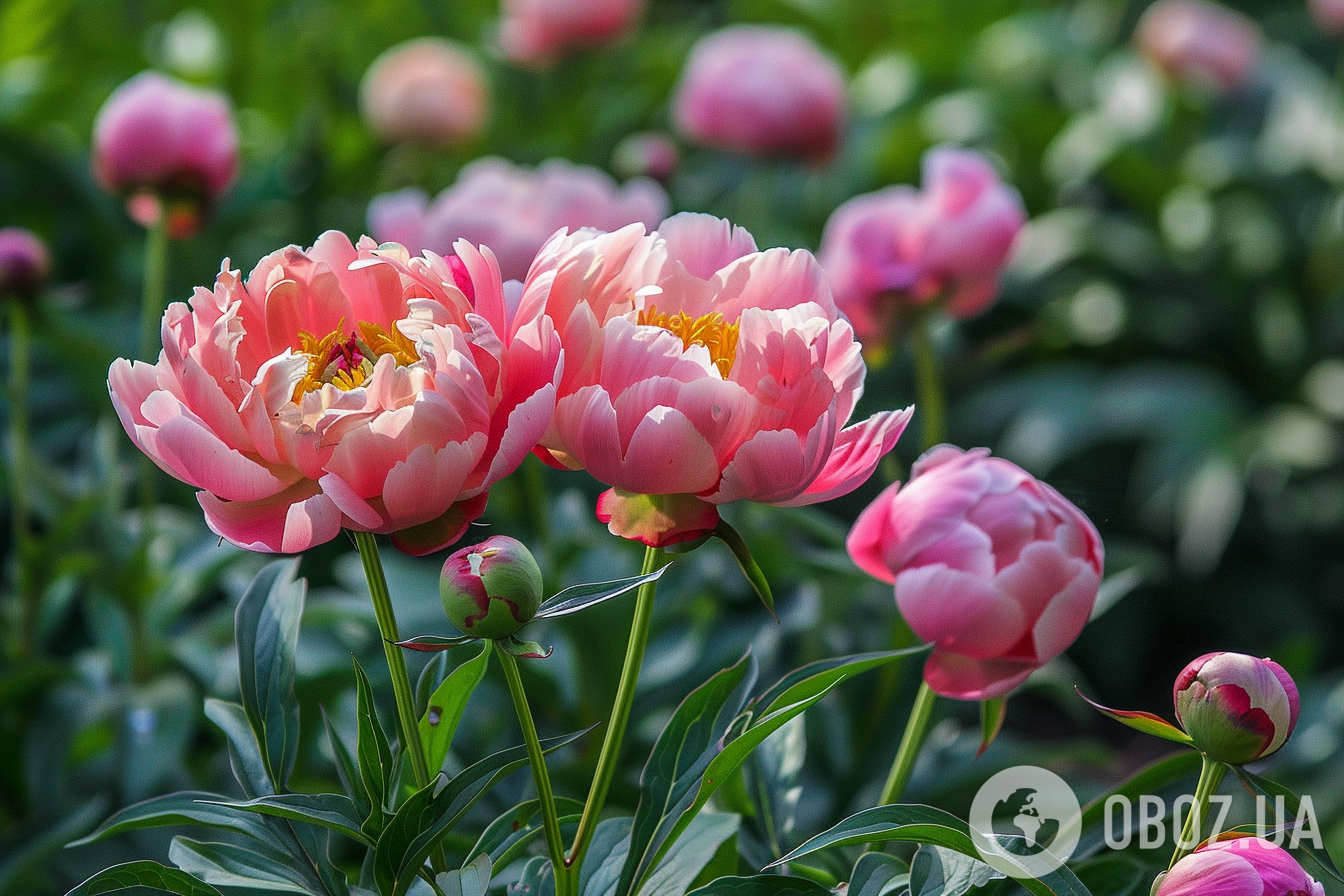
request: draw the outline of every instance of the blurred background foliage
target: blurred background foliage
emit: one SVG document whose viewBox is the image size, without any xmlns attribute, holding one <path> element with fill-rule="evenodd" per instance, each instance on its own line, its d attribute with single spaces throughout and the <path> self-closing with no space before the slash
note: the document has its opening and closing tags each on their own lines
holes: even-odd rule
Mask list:
<svg viewBox="0 0 1344 896">
<path fill-rule="evenodd" d="M 491 53 L 492 0 L 439 2 L 6 0 L 0 7 L 0 223 L 31 227 L 52 245 L 57 282 L 41 302 L 32 397 L 39 472 L 27 483 L 40 528 L 30 570 L 41 597 L 40 624 L 9 647 L 0 679 L 0 893 L 61 893 L 104 864 L 166 849 L 162 833 L 62 852 L 116 807 L 178 787 L 224 787 L 228 766 L 220 735 L 201 717 L 201 698 L 236 691 L 231 607 L 261 559 L 216 543 L 186 487 L 161 478 L 150 543 L 137 537 L 146 517 L 126 508 L 134 458 L 105 396 L 111 359 L 133 354 L 144 235 L 92 181 L 87 155 L 92 118 L 112 88 L 149 66 L 228 92 L 243 139 L 243 174 L 205 231 L 172 247 L 169 296 L 210 281 L 225 256 L 245 271 L 269 251 L 333 228 L 359 233 L 372 195 L 412 184 L 437 193 L 468 160 L 492 153 L 530 164 L 556 155 L 604 168 L 622 136 L 669 127 L 669 97 L 691 43 L 727 22 L 768 21 L 804 28 L 850 72 L 852 115 L 841 151 L 823 166 L 755 160 L 687 146 L 668 188 L 674 209 L 708 211 L 746 226 L 761 244 L 816 248 L 827 216 L 845 198 L 889 184 L 916 182 L 922 152 L 946 141 L 983 149 L 1022 192 L 1031 216 L 997 306 L 980 318 L 936 332 L 951 392 L 951 442 L 989 446 L 1055 485 L 1094 518 L 1106 541 L 1109 573 L 1137 586 L 1011 702 L 1005 737 L 977 764 L 974 707 L 947 710 L 908 795 L 964 812 L 975 781 L 1027 757 L 1066 769 L 1084 794 L 1116 780 L 1160 749 L 1089 712 L 1070 692 L 1075 683 L 1101 702 L 1169 714 L 1169 682 L 1189 658 L 1216 649 L 1275 656 L 1303 686 L 1304 721 L 1274 766 L 1296 790 L 1313 794 L 1335 855 L 1344 855 L 1344 685 L 1344 99 L 1339 41 L 1319 32 L 1298 0 L 1231 3 L 1259 21 L 1268 43 L 1250 86 L 1228 94 L 1165 83 L 1129 44 L 1143 2 L 1015 0 L 654 0 L 636 34 L 538 73 L 512 67 Z M 736 507 L 735 519 L 776 588 L 780 624 L 768 620 L 718 545 L 681 559 L 661 590 L 631 746 L 613 798 L 629 809 L 640 760 L 673 706 L 690 688 L 752 646 L 767 670 L 888 644 L 899 627 L 889 589 L 856 572 L 842 550 L 847 525 L 883 484 L 875 482 L 819 510 Z M 494 88 L 494 114 L 485 134 L 453 152 L 380 145 L 357 114 L 358 83 L 369 63 L 389 45 L 430 33 L 478 47 Z M 314 589 L 301 636 L 299 692 L 308 735 L 297 781 L 329 789 L 332 765 L 319 746 L 319 704 L 344 731 L 354 724 L 349 654 L 376 675 L 380 646 L 352 546 L 340 538 L 302 560 Z M 899 679 L 847 690 L 819 706 L 782 749 L 806 758 L 786 845 L 845 815 L 889 759 L 917 668 Z M 552 587 L 635 573 L 639 552 L 610 538 L 591 515 L 596 484 L 531 464 L 496 488 L 485 522 L 534 546 Z M 555 620 L 529 636 L 557 646 L 551 660 L 524 664 L 544 733 L 574 730 L 606 717 L 631 608 L 618 601 L 581 621 Z M 443 632 L 432 561 L 386 558 L 404 633 Z M 516 738 L 502 684 L 492 676 L 474 701 L 453 756 L 468 757 Z M 898 352 L 871 375 L 862 413 L 911 403 L 910 359 Z M 555 772 L 559 792 L 580 796 L 588 757 L 581 752 Z M 897 479 L 919 451 L 913 430 L 883 474 Z M 489 804 L 498 812 L 528 785 L 516 775 Z M 780 854 L 764 835 L 743 856 Z"/>
</svg>

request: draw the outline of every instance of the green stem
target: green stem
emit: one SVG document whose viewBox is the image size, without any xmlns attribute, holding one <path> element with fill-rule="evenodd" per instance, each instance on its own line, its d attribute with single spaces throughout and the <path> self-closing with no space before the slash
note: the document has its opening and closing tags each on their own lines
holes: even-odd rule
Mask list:
<svg viewBox="0 0 1344 896">
<path fill-rule="evenodd" d="M 637 592 L 635 614 L 611 718 L 598 759 L 597 768 L 575 837 L 575 842 L 567 859 L 565 871 L 573 881 L 577 879 L 615 772 L 621 745 L 631 710 L 640 669 L 649 634 L 657 580 L 642 584 Z M 661 552 L 658 548 L 647 547 L 641 574 L 648 575 L 656 569 Z"/>
<path fill-rule="evenodd" d="M 554 871 L 558 896 L 568 896 L 572 893 L 571 878 L 565 873 L 564 848 L 554 797 L 543 752 L 518 669 L 516 659 L 505 650 L 494 644 L 496 654 L 504 671 L 527 748 L 541 807 L 545 835 Z"/>
<path fill-rule="evenodd" d="M 1168 870 L 1180 860 L 1192 852 L 1198 843 L 1211 798 L 1216 793 L 1227 770 L 1227 765 L 1206 755 L 1202 755 L 1201 771 L 1194 796 L 1194 801 L 1186 818 L 1180 837 L 1177 842 Z"/>
<path fill-rule="evenodd" d="M 12 539 L 17 587 L 21 600 L 19 621 L 15 633 L 16 656 L 23 657 L 30 655 L 35 642 L 39 611 L 38 598 L 29 568 L 30 548 L 30 513 L 28 490 L 30 486 L 29 455 L 28 397 L 31 350 L 31 327 L 27 309 L 20 299 L 12 299 L 10 307 L 10 356 L 9 387 L 10 395 L 9 446 Z"/>
<path fill-rule="evenodd" d="M 893 805 L 901 796 L 910 778 L 918 752 L 926 736 L 933 707 L 938 697 L 926 683 L 922 680 L 894 761 L 884 786 L 878 805 Z"/>
<path fill-rule="evenodd" d="M 164 309 L 168 255 L 168 214 L 161 200 L 156 222 L 147 231 L 145 244 L 144 273 L 139 341 L 139 354 L 142 360 L 152 364 L 158 356 L 160 323 Z M 155 466 L 145 454 L 139 458 L 140 506 L 144 516 L 143 524 L 146 540 L 151 536 L 149 511 L 155 502 Z"/>
<path fill-rule="evenodd" d="M 932 328 L 935 317 L 934 312 L 925 312 L 916 320 L 911 335 L 911 341 L 914 360 L 917 391 L 917 407 L 922 422 L 921 429 L 923 448 L 927 450 L 945 440 L 945 397 L 939 363 L 933 343 Z"/>
</svg>

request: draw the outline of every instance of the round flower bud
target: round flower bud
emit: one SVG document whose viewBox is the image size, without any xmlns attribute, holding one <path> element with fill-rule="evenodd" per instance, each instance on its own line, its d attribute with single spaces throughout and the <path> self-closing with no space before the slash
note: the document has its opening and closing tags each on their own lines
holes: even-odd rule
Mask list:
<svg viewBox="0 0 1344 896">
<path fill-rule="evenodd" d="M 445 611 L 451 622 L 465 634 L 491 640 L 505 638 L 532 619 L 541 602 L 543 585 L 541 572 L 531 553 L 521 542 L 506 536 L 493 536 L 479 544 L 456 551 L 445 562 L 440 579 L 440 593 Z"/>
<path fill-rule="evenodd" d="M 662 133 L 650 131 L 629 135 L 620 142 L 614 150 L 611 162 L 612 168 L 620 177 L 627 178 L 645 176 L 664 183 L 674 174 L 680 162 L 680 154 L 676 144 L 670 137 Z"/>
<path fill-rule="evenodd" d="M 451 148 L 475 138 L 484 128 L 490 113 L 491 95 L 486 74 L 470 51 L 461 45 L 442 38 L 422 37 L 403 42 L 385 51 L 369 67 L 360 86 L 360 105 L 364 119 L 375 133 L 390 142 L 413 141 Z"/>
<path fill-rule="evenodd" d="M 1268 756 L 1280 748 L 1292 732 L 1299 714 L 1299 698 L 1296 686 L 1285 670 L 1273 661 L 1236 653 L 1218 652 L 1205 655 L 1191 662 L 1176 679 L 1174 691 L 1175 714 L 1197 748 L 1213 759 L 1237 766 Z"/>
<path fill-rule="evenodd" d="M 1155 896 L 1324 896 L 1324 887 L 1308 875 L 1287 851 L 1267 840 L 1257 837 L 1242 837 L 1213 842 L 1201 847 L 1182 859 L 1168 872 L 1161 877 L 1155 889 Z"/>
<path fill-rule="evenodd" d="M 0 299 L 19 298 L 29 298 L 36 294 L 50 273 L 50 259 L 45 244 L 29 230 L 17 227 L 0 228 Z"/>
</svg>

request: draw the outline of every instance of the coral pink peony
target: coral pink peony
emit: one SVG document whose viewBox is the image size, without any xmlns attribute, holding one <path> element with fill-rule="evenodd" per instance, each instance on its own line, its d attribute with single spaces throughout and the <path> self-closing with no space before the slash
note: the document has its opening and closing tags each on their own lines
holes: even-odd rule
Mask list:
<svg viewBox="0 0 1344 896">
<path fill-rule="evenodd" d="M 1310 877 L 1287 851 L 1267 840 L 1257 837 L 1239 837 L 1209 843 L 1182 859 L 1160 878 L 1154 896 L 1326 896 L 1322 884 Z"/>
<path fill-rule="evenodd" d="M 360 106 L 365 121 L 376 134 L 388 141 L 414 141 L 450 147 L 474 138 L 484 127 L 490 111 L 491 97 L 485 74 L 474 57 L 465 47 L 442 38 L 424 37 L 403 42 L 383 52 L 368 68 L 360 85 Z"/>
<path fill-rule="evenodd" d="M 661 186 L 646 178 L 634 178 L 621 187 L 600 170 L 554 158 L 531 170 L 493 156 L 475 161 L 463 168 L 455 184 L 440 193 L 431 204 L 420 191 L 405 190 L 375 198 L 369 209 L 369 226 L 375 239 L 401 241 L 412 251 L 447 252 L 458 238 L 492 248 L 505 279 L 523 280 L 538 250 L 560 228 L 592 227 L 601 230 L 614 230 L 635 222 L 651 227 L 667 213 L 668 198 Z"/>
<path fill-rule="evenodd" d="M 110 367 L 109 386 L 117 413 L 134 442 L 164 470 L 199 489 L 198 498 L 211 529 L 235 544 L 259 551 L 296 552 L 327 541 L 343 528 L 393 534 L 394 545 L 410 553 L 427 553 L 453 542 L 483 510 L 488 488 L 520 463 L 545 431 L 552 415 L 560 348 L 549 320 L 539 314 L 513 314 L 491 254 L 459 242 L 457 266 L 433 255 L 412 259 L 400 245 L 377 247 L 366 237 L 356 248 L 343 233 L 327 232 L 307 252 L 291 245 L 263 259 L 244 283 L 226 260 L 213 290 L 198 287 L 190 304 L 171 304 L 162 320 L 163 350 L 156 365 L 119 359 Z"/>
<path fill-rule="evenodd" d="M 1344 0 L 1309 0 L 1308 5 L 1313 19 L 1321 30 L 1329 34 L 1339 34 L 1344 33 Z"/>
<path fill-rule="evenodd" d="M 1158 0 L 1144 11 L 1136 27 L 1134 38 L 1140 50 L 1155 66 L 1169 77 L 1206 84 L 1225 90 L 1242 86 L 1248 81 L 1260 60 L 1262 39 L 1258 25 L 1244 15 L 1208 0 Z"/>
<path fill-rule="evenodd" d="M 1173 697 L 1177 717 L 1197 748 L 1217 760 L 1238 765 L 1257 760 L 1275 752 L 1285 743 L 1296 725 L 1300 706 L 1296 685 L 1281 665 L 1269 659 L 1227 652 L 1205 654 L 1188 664 L 1174 682 Z"/>
<path fill-rule="evenodd" d="M 844 429 L 862 391 L 865 369 L 850 326 L 840 319 L 819 267 L 808 252 L 773 249 L 759 253 L 749 233 L 708 215 L 681 214 L 664 221 L 655 234 L 636 224 L 613 233 L 557 234 L 538 255 L 525 285 L 521 308 L 547 308 L 567 351 L 555 420 L 540 449 L 560 466 L 584 470 L 611 487 L 599 500 L 599 515 L 615 534 L 660 546 L 703 537 L 717 525 L 719 505 L 742 499 L 781 505 L 806 505 L 848 493 L 864 481 L 901 434 L 912 410 L 882 413 Z"/>
<path fill-rule="evenodd" d="M 1101 579 L 1103 550 L 1097 531 L 1085 515 L 1053 489 L 1006 460 L 989 456 L 987 448 L 968 451 L 946 445 L 933 448 L 915 464 L 908 484 L 889 486 L 858 518 L 846 542 L 851 557 L 861 569 L 894 585 L 897 606 L 917 636 L 934 645 L 924 671 L 925 682 L 937 693 L 958 699 L 981 700 L 1004 695 L 1076 640 L 1090 616 Z"/>
<path fill-rule="evenodd" d="M 93 132 L 93 168 L 96 179 L 106 190 L 129 199 L 128 210 L 142 226 L 152 226 L 160 214 L 168 213 L 171 236 L 184 237 L 195 231 L 206 211 L 233 181 L 238 166 L 238 137 L 227 98 L 217 92 L 194 88 L 155 72 L 142 72 L 115 89 L 97 114 Z"/>
<path fill-rule="evenodd" d="M 949 313 L 961 319 L 980 313 L 993 302 L 1007 257 L 1026 217 L 1018 190 L 1003 183 L 985 158 L 974 151 L 941 146 L 925 154 L 922 193 L 903 185 L 852 198 L 836 209 L 825 228 L 818 257 L 835 291 L 836 301 L 868 348 L 880 347 L 890 340 L 902 314 L 942 299 Z"/>
<path fill-rule="evenodd" d="M 596 45 L 611 41 L 631 29 L 643 11 L 645 0 L 502 0 L 503 18 L 499 27 L 498 42 L 505 57 L 522 65 L 542 67 L 549 65 L 573 48 Z"/>
<path fill-rule="evenodd" d="M 39 291 L 50 274 L 51 265 L 49 253 L 44 242 L 29 230 L 18 227 L 0 228 L 0 301 L 13 297 L 29 298 Z"/>
<path fill-rule="evenodd" d="M 785 155 L 821 162 L 833 154 L 847 118 L 846 77 L 840 66 L 803 33 L 789 28 L 737 24 L 701 38 L 692 49 L 674 96 L 673 120 L 682 135 L 698 144 L 757 155 Z"/>
</svg>

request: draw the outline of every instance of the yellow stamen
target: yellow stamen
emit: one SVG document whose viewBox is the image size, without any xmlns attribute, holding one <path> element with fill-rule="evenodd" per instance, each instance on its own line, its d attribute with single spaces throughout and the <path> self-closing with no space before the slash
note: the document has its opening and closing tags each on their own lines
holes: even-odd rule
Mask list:
<svg viewBox="0 0 1344 896">
<path fill-rule="evenodd" d="M 296 386 L 292 398 L 297 403 L 304 395 L 329 383 L 346 392 L 365 384 L 371 374 L 378 357 L 390 354 L 399 366 L 407 366 L 418 361 L 419 357 L 412 342 L 394 327 L 390 329 L 364 321 L 358 322 L 358 333 L 351 331 L 347 339 L 344 320 L 334 330 L 320 338 L 306 331 L 299 332 L 299 354 L 306 357 L 308 366 L 305 375 Z"/>
<path fill-rule="evenodd" d="M 637 325 L 656 326 L 671 332 L 682 340 L 685 349 L 694 344 L 702 345 L 708 350 L 711 360 L 717 367 L 722 377 L 726 379 L 733 365 L 739 336 L 739 323 L 726 323 L 723 313 L 712 312 L 693 319 L 682 311 L 671 315 L 659 313 L 654 305 L 650 305 L 638 312 Z"/>
</svg>

